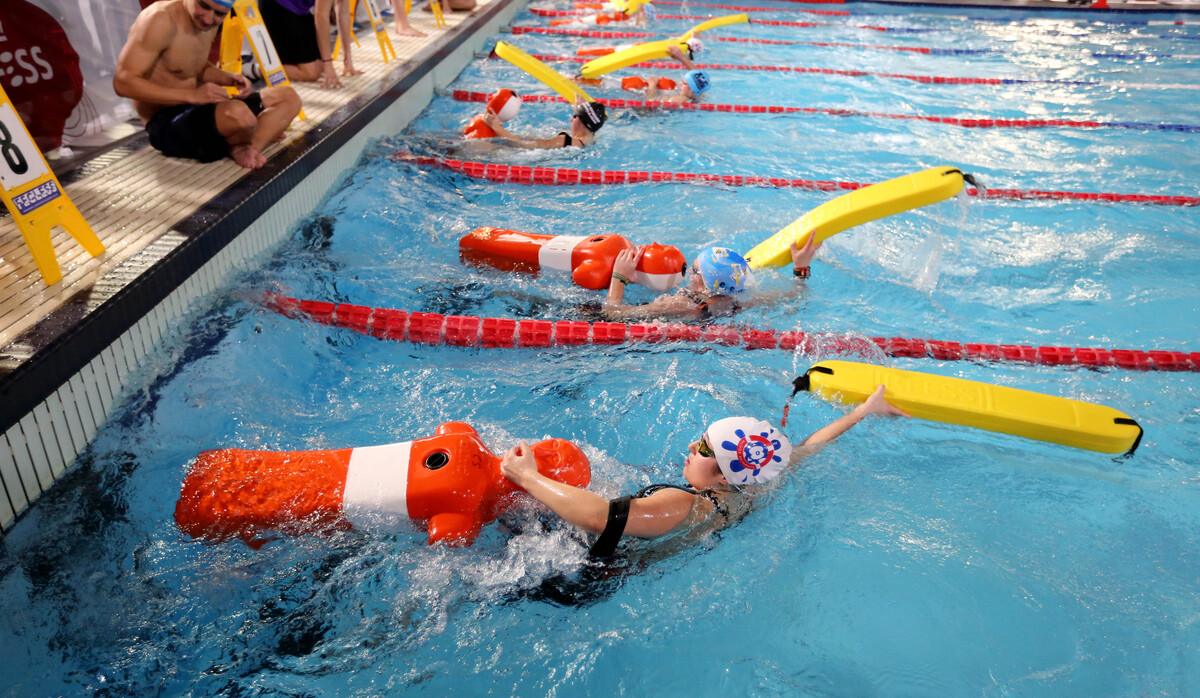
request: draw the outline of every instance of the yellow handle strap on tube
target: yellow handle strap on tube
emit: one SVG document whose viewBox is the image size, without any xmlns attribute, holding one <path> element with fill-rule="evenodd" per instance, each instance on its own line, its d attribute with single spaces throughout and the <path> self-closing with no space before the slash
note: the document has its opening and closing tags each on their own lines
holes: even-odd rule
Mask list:
<svg viewBox="0 0 1200 698">
<path fill-rule="evenodd" d="M 496 55 L 513 64 L 544 84 L 569 102 L 573 104 L 577 94 L 582 96 L 587 101 L 595 101 L 581 88 L 569 79 L 551 68 L 541 61 L 527 54 L 514 46 L 505 42 L 498 42 L 494 50 Z"/>
<path fill-rule="evenodd" d="M 1141 441 L 1142 430 L 1135 420 L 1110 407 L 1005 386 L 855 362 L 832 360 L 818 363 L 793 383 L 797 391 L 807 390 L 827 400 L 850 404 L 863 403 L 880 384 L 885 386 L 884 398 L 891 404 L 918 418 L 966 426 L 1105 453 L 1132 453 Z"/>
<path fill-rule="evenodd" d="M 706 21 L 687 31 L 679 39 L 686 40 L 702 32 L 718 27 L 741 23 L 746 23 L 749 21 L 748 14 L 742 14 L 732 15 L 714 18 Z"/>
<path fill-rule="evenodd" d="M 941 201 L 958 193 L 964 186 L 964 174 L 954 167 L 938 167 L 868 186 L 838 197 L 810 211 L 749 251 L 746 255 L 752 269 L 783 266 L 791 262 L 790 246 L 793 241 L 799 242 L 810 230 L 816 230 L 816 242 L 820 243 L 835 234 L 863 223 Z"/>
</svg>

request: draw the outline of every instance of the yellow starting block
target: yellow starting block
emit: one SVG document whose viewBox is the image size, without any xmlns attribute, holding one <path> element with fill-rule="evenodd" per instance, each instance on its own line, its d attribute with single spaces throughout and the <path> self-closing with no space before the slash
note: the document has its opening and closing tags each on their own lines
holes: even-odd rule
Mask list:
<svg viewBox="0 0 1200 698">
<path fill-rule="evenodd" d="M 227 72 L 240 74 L 242 66 L 241 54 L 243 39 L 248 39 L 253 53 L 268 86 L 291 85 L 266 27 L 262 21 L 258 6 L 254 0 L 235 0 L 233 10 L 226 17 L 223 24 L 220 52 L 219 68 Z M 226 89 L 231 95 L 236 94 L 236 89 L 231 87 Z M 298 115 L 301 120 L 307 117 L 302 109 Z"/>
<path fill-rule="evenodd" d="M 430 8 L 435 18 L 435 25 L 439 28 L 446 28 L 446 23 L 440 2 L 440 0 L 429 0 Z M 407 16 L 411 11 L 412 0 L 406 0 L 405 9 Z"/>
<path fill-rule="evenodd" d="M 93 258 L 103 253 L 105 248 L 68 196 L 34 142 L 30 134 L 4 90 L 0 86 L 0 197 L 13 216 L 23 237 L 46 284 L 53 285 L 63 279 L 51 239 L 51 232 L 54 227 L 63 227 Z"/>
</svg>

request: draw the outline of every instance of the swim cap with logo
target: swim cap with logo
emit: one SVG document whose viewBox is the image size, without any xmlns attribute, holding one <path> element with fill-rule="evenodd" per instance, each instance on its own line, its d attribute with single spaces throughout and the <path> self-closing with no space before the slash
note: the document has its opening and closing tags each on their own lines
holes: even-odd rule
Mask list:
<svg viewBox="0 0 1200 698">
<path fill-rule="evenodd" d="M 686 73 L 684 77 L 686 82 L 693 93 L 698 96 L 704 93 L 710 88 L 711 84 L 710 80 L 706 72 L 701 70 L 693 70 Z"/>
<path fill-rule="evenodd" d="M 695 58 L 705 51 L 706 45 L 700 38 L 694 37 L 686 41 L 691 58 Z"/>
<path fill-rule="evenodd" d="M 714 247 L 703 251 L 698 257 L 698 269 L 707 291 L 721 295 L 737 294 L 745 290 L 748 283 L 753 282 L 754 277 L 745 258 L 727 247 Z"/>
<path fill-rule="evenodd" d="M 772 479 L 788 465 L 792 447 L 786 436 L 766 422 L 749 417 L 730 417 L 718 421 L 709 426 L 705 433 L 708 444 L 713 450 L 719 466 L 728 483 L 735 485 L 762 484 Z"/>
<path fill-rule="evenodd" d="M 607 118 L 605 106 L 597 102 L 585 102 L 577 106 L 575 110 L 575 116 L 578 117 L 586 128 L 593 133 L 599 130 L 604 124 Z"/>
<path fill-rule="evenodd" d="M 235 0 L 209 0 L 214 4 L 230 9 L 232 9 Z"/>
</svg>

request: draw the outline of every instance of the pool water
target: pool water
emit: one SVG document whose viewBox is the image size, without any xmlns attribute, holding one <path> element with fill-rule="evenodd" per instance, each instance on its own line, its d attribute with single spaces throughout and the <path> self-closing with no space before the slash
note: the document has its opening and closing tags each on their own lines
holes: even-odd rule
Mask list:
<svg viewBox="0 0 1200 698">
<path fill-rule="evenodd" d="M 594 695 L 611 692 L 718 695 L 1189 695 L 1200 680 L 1199 497 L 1200 382 L 1194 374 L 844 356 L 1107 404 L 1137 418 L 1147 433 L 1136 456 L 1125 459 L 926 421 L 870 418 L 774 485 L 751 516 L 723 533 L 634 545 L 631 571 L 581 586 L 583 538 L 530 503 L 486 529 L 472 548 L 429 547 L 419 531 L 388 535 L 349 532 L 278 539 L 261 548 L 186 540 L 171 518 L 182 479 L 198 451 L 224 447 L 293 450 L 379 444 L 428 436 L 441 421 L 469 421 L 497 453 L 522 438 L 569 437 L 592 460 L 594 489 L 609 497 L 680 477 L 683 449 L 713 419 L 755 413 L 777 423 L 795 376 L 834 351 L 748 351 L 739 347 L 659 345 L 474 350 L 395 343 L 274 314 L 261 303 L 266 293 L 415 311 L 574 320 L 598 296 L 548 274 L 536 278 L 463 267 L 456 241 L 482 224 L 548 234 L 616 233 L 694 250 L 718 243 L 745 250 L 832 196 L 829 192 L 671 183 L 599 187 L 539 187 L 493 183 L 393 159 L 394 152 L 465 156 L 453 137 L 478 107 L 444 95 L 401 133 L 375 144 L 283 246 L 183 320 L 185 339 L 158 348 L 79 463 L 6 534 L 0 556 L 0 646 L 6 650 L 3 695 Z M 752 308 L 727 323 L 849 336 L 906 336 L 968 342 L 1197 351 L 1199 212 L 1192 207 L 961 198 L 861 226 L 830 239 L 819 252 L 810 282 L 784 303 Z M 1121 17 L 857 5 L 819 30 L 739 25 L 718 35 L 992 51 L 968 56 L 914 55 L 868 49 L 709 43 L 711 62 L 850 68 L 907 74 L 1101 80 L 1105 85 L 929 85 L 894 79 L 714 71 L 713 102 L 841 107 L 886 113 L 1200 124 L 1200 107 L 1185 84 L 1195 68 L 1194 28 L 1120 24 Z M 1188 195 L 1200 156 L 1196 134 L 1152 129 L 980 129 L 860 117 L 618 111 L 586 151 L 472 153 L 480 161 L 551 167 L 682 171 L 873 182 L 944 164 L 977 174 L 988 187 Z M 539 92 L 538 85 L 502 61 L 476 59 L 450 88 Z M 786 430 L 795 442 L 842 413 L 843 408 L 798 395 Z M 566 106 L 526 104 L 511 129 L 546 136 L 566 126 Z M 529 52 L 566 55 L 604 40 L 503 35 Z M 792 289 L 790 274 L 760 273 L 762 292 Z M 1105 50 L 1166 56 L 1139 62 L 1092 57 Z M 662 20 L 654 30 L 679 33 L 693 23 Z M 858 23 L 924 31 L 882 32 L 850 28 Z M 547 20 L 521 12 L 517 24 L 546 26 Z"/>
</svg>

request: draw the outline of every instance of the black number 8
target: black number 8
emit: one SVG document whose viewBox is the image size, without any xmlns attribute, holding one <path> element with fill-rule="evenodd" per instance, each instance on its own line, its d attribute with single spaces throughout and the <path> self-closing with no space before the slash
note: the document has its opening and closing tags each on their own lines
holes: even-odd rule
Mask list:
<svg viewBox="0 0 1200 698">
<path fill-rule="evenodd" d="M 0 153 L 14 174 L 19 175 L 25 174 L 28 170 L 29 166 L 27 161 L 20 149 L 16 147 L 12 140 L 12 136 L 6 125 L 0 120 Z"/>
</svg>

